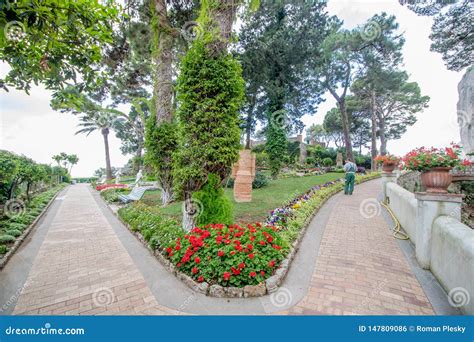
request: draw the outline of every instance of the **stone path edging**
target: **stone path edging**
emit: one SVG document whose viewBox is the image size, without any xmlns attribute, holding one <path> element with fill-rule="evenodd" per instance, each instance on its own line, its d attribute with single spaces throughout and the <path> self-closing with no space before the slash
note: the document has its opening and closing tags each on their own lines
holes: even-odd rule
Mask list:
<svg viewBox="0 0 474 342">
<path fill-rule="evenodd" d="M 295 256 L 298 251 L 305 234 L 310 224 L 316 215 L 326 202 L 334 196 L 340 193 L 343 190 L 339 190 L 322 199 L 319 205 L 305 221 L 296 238 L 293 242 L 287 255 L 273 275 L 258 285 L 247 285 L 242 288 L 234 287 L 225 287 L 218 285 L 210 285 L 206 282 L 200 283 L 196 282 L 192 278 L 180 271 L 167 259 L 163 255 L 159 250 L 155 250 L 151 248 L 140 232 L 133 231 L 128 223 L 122 220 L 118 212 L 113 210 L 110 204 L 100 196 L 101 199 L 118 220 L 130 231 L 169 272 L 191 289 L 196 292 L 212 297 L 221 298 L 237 298 L 260 297 L 268 294 L 277 292 L 280 286 L 284 280 Z M 378 177 L 361 180 L 358 184 L 377 179 Z"/>
<path fill-rule="evenodd" d="M 48 203 L 43 209 L 42 211 L 26 229 L 22 233 L 16 240 L 13 245 L 8 251 L 0 260 L 0 270 L 2 270 L 5 266 L 9 260 L 21 245 L 26 238 L 29 234 L 36 226 L 38 222 L 41 218 L 46 212 L 55 200 L 59 193 L 66 189 L 68 187 L 64 187 L 56 192 Z"/>
</svg>

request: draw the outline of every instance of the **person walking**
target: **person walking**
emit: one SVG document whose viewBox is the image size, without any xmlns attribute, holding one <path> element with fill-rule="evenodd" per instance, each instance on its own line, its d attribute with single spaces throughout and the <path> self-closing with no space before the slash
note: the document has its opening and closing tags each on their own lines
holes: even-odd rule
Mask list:
<svg viewBox="0 0 474 342">
<path fill-rule="evenodd" d="M 355 174 L 357 169 L 357 165 L 352 161 L 349 159 L 347 159 L 345 164 L 343 168 L 344 168 L 345 174 L 345 186 L 344 191 L 345 195 L 352 195 L 354 188 L 355 178 Z"/>
</svg>

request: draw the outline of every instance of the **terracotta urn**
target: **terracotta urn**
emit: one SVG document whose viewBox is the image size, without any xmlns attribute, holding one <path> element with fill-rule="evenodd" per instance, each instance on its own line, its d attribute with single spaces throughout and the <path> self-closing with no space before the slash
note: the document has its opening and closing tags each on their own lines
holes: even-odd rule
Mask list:
<svg viewBox="0 0 474 342">
<path fill-rule="evenodd" d="M 388 173 L 392 173 L 397 166 L 397 164 L 395 163 L 383 163 L 382 165 L 382 169 L 383 171 Z"/>
<path fill-rule="evenodd" d="M 422 173 L 421 176 L 421 183 L 426 187 L 426 192 L 431 193 L 447 193 L 447 190 L 452 181 L 452 176 L 450 172 L 451 168 L 449 167 L 436 167 Z"/>
</svg>

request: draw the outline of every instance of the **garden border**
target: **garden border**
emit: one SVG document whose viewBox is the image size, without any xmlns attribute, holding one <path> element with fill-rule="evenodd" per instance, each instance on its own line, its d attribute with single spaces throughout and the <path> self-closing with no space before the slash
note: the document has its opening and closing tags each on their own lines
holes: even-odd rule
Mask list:
<svg viewBox="0 0 474 342">
<path fill-rule="evenodd" d="M 297 237 L 291 244 L 290 249 L 285 259 L 284 258 L 273 275 L 258 285 L 247 285 L 241 288 L 235 287 L 226 287 L 215 284 L 210 286 L 207 282 L 199 283 L 184 273 L 177 270 L 175 266 L 161 253 L 159 249 L 152 249 L 140 232 L 132 230 L 129 224 L 122 220 L 117 211 L 114 211 L 109 203 L 99 196 L 109 209 L 118 219 L 148 250 L 168 271 L 194 291 L 211 297 L 222 298 L 238 298 L 259 297 L 276 292 L 288 273 L 289 267 L 300 247 L 301 243 L 312 220 L 327 201 L 335 195 L 342 191 L 342 189 L 331 194 L 322 200 L 320 204 L 304 222 L 303 226 L 300 230 Z M 364 183 L 370 181 L 380 178 L 380 173 L 372 178 L 361 180 L 358 184 Z"/>
<path fill-rule="evenodd" d="M 0 270 L 2 270 L 8 262 L 9 260 L 18 249 L 23 242 L 29 234 L 36 226 L 38 222 L 43 216 L 55 200 L 59 193 L 67 188 L 69 185 L 64 187 L 56 192 L 48 203 L 43 209 L 42 211 L 33 221 L 22 233 L 16 240 L 13 245 L 8 251 L 0 260 Z"/>
</svg>

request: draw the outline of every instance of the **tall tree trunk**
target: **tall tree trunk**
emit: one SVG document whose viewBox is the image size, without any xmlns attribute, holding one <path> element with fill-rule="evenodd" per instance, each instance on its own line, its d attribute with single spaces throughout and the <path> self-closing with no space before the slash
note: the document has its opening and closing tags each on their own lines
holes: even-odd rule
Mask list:
<svg viewBox="0 0 474 342">
<path fill-rule="evenodd" d="M 195 227 L 197 223 L 197 218 L 195 205 L 193 202 L 192 197 L 192 193 L 189 191 L 185 191 L 184 196 L 183 209 L 182 226 L 185 231 L 189 231 Z"/>
<path fill-rule="evenodd" d="M 343 99 L 337 104 L 339 105 L 339 109 L 341 113 L 341 120 L 343 131 L 344 141 L 346 152 L 346 158 L 352 161 L 354 161 L 354 157 L 353 153 L 352 144 L 350 133 L 350 123 L 347 112 L 344 99 Z"/>
<path fill-rule="evenodd" d="M 169 21 L 167 14 L 166 0 L 154 0 L 155 28 L 154 36 L 155 42 L 154 60 L 156 65 L 154 92 L 154 104 L 156 115 L 157 126 L 166 123 L 173 123 L 173 98 L 174 92 L 172 74 L 173 56 L 172 52 L 175 38 L 173 35 L 174 30 Z M 172 168 L 161 168 L 157 175 L 157 177 L 162 189 L 162 205 L 165 206 L 170 202 L 173 197 Z M 173 151 L 162 151 L 166 154 L 162 162 L 170 166 Z"/>
<path fill-rule="evenodd" d="M 385 120 L 382 115 L 379 115 L 379 133 L 381 142 L 380 151 L 381 155 L 386 155 L 387 153 L 387 141 L 385 131 Z"/>
<path fill-rule="evenodd" d="M 375 159 L 377 155 L 377 139 L 376 135 L 377 129 L 377 120 L 375 104 L 375 92 L 372 91 L 371 98 L 371 167 L 372 171 L 376 171 L 376 166 Z"/>
<path fill-rule="evenodd" d="M 103 128 L 101 131 L 101 132 L 103 136 L 105 150 L 106 162 L 106 178 L 107 180 L 111 180 L 113 177 L 112 172 L 110 159 L 109 146 L 108 139 L 109 129 L 107 128 Z"/>
</svg>

